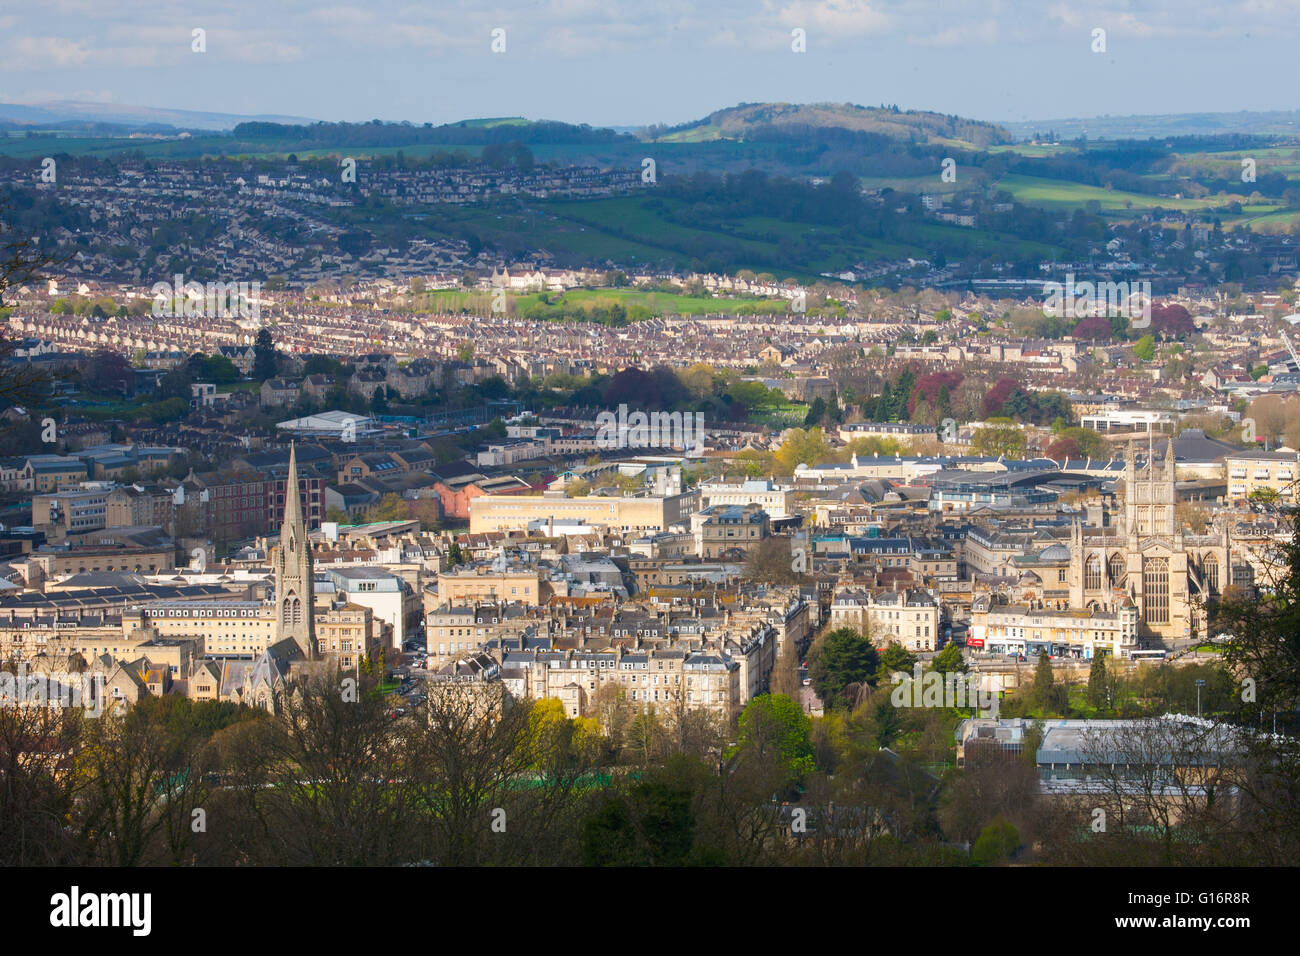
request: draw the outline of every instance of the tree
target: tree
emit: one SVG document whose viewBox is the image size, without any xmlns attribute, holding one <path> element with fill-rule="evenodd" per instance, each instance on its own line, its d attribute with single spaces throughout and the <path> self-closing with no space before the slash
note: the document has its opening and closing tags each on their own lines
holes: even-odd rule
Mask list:
<svg viewBox="0 0 1300 956">
<path fill-rule="evenodd" d="M 0 310 L 4 310 L 6 293 L 44 281 L 50 269 L 66 261 L 49 247 L 41 248 L 39 239 L 27 233 L 17 225 L 18 215 L 8 199 L 0 199 Z M 13 353 L 17 346 L 8 329 L 0 328 L 0 408 L 15 405 L 25 407 L 39 405 L 47 399 L 52 382 L 48 372 L 29 362 L 12 362 Z"/>
<path fill-rule="evenodd" d="M 1014 378 L 1000 378 L 984 396 L 981 405 L 981 416 L 986 419 L 1004 414 L 1004 407 L 1013 392 L 1018 389 L 1019 384 Z"/>
<path fill-rule="evenodd" d="M 1095 316 L 1085 318 L 1076 325 L 1071 334 L 1074 339 L 1092 341 L 1102 341 L 1111 339 L 1113 335 L 1113 329 L 1110 322 L 1105 317 Z"/>
<path fill-rule="evenodd" d="M 761 583 L 776 584 L 786 584 L 797 583 L 802 576 L 794 571 L 790 538 L 773 536 L 761 541 L 749 551 L 745 564 L 745 574 L 749 580 Z"/>
<path fill-rule="evenodd" d="M 1154 359 L 1155 355 L 1155 340 L 1149 333 L 1134 343 L 1133 349 L 1135 357 L 1143 361 L 1150 361 Z"/>
<path fill-rule="evenodd" d="M 851 627 L 843 627 L 827 633 L 814 645 L 808 656 L 809 674 L 814 689 L 827 707 L 850 707 L 855 703 L 852 690 L 859 685 L 874 685 L 879 668 L 879 654 L 870 642 Z"/>
<path fill-rule="evenodd" d="M 1068 698 L 1064 686 L 1057 684 L 1049 655 L 1045 652 L 1039 654 L 1032 686 L 1030 691 L 1029 700 L 1030 705 L 1047 713 L 1063 714 L 1067 706 Z"/>
<path fill-rule="evenodd" d="M 880 668 L 878 680 L 887 679 L 889 675 L 895 672 L 909 673 L 916 662 L 916 657 L 897 642 L 891 642 L 880 654 Z"/>
<path fill-rule="evenodd" d="M 7 866 L 75 864 L 81 854 L 76 832 L 65 825 L 77 804 L 78 795 L 87 783 L 72 772 L 81 743 L 90 731 L 81 713 L 70 709 L 57 711 L 54 720 L 45 708 L 7 706 L 0 709 L 0 862 Z"/>
<path fill-rule="evenodd" d="M 637 785 L 627 794 L 610 797 L 601 809 L 584 821 L 582 839 L 584 863 L 588 866 L 681 866 L 687 863 L 695 840 L 695 821 L 692 809 L 693 795 L 691 790 L 665 782 L 649 781 Z"/>
<path fill-rule="evenodd" d="M 964 673 L 969 669 L 965 661 L 960 647 L 953 643 L 948 643 L 942 649 L 932 660 L 931 665 L 932 670 L 939 673 Z"/>
<path fill-rule="evenodd" d="M 798 666 L 798 656 L 792 640 L 787 639 L 782 645 L 775 662 L 769 682 L 770 693 L 795 698 L 799 693 Z"/>
<path fill-rule="evenodd" d="M 264 326 L 259 329 L 256 339 L 254 364 L 251 376 L 260 383 L 276 376 L 278 367 L 278 356 L 270 329 Z"/>
<path fill-rule="evenodd" d="M 1094 707 L 1100 709 L 1107 705 L 1111 691 L 1107 670 L 1105 653 L 1094 652 L 1089 676 L 1087 693 L 1089 701 Z"/>
<path fill-rule="evenodd" d="M 227 384 L 237 381 L 240 376 L 237 368 L 229 358 L 219 354 L 215 354 L 205 359 L 203 377 L 208 381 L 220 384 Z"/>
<path fill-rule="evenodd" d="M 1004 818 L 998 818 L 982 830 L 971 849 L 972 859 L 979 865 L 993 865 L 1008 860 L 1020 846 L 1021 841 L 1018 829 Z"/>
<path fill-rule="evenodd" d="M 1023 432 L 1013 424 L 994 424 L 976 429 L 971 442 L 972 451 L 977 454 L 992 457 L 1019 458 L 1023 456 L 1025 447 L 1025 437 Z"/>
<path fill-rule="evenodd" d="M 1216 615 L 1214 627 L 1231 635 L 1224 656 L 1229 668 L 1254 680 L 1258 698 L 1257 705 L 1262 711 L 1293 712 L 1300 706 L 1300 542 L 1284 541 L 1277 544 L 1277 559 L 1261 574 L 1262 593 L 1257 596 L 1234 596 L 1226 593 Z"/>
<path fill-rule="evenodd" d="M 1058 459 L 1064 461 L 1082 457 L 1078 444 L 1074 439 L 1062 438 L 1051 442 L 1044 451 L 1046 456 L 1054 460 Z"/>
<path fill-rule="evenodd" d="M 135 866 L 172 857 L 170 862 L 179 863 L 194 835 L 189 825 L 192 809 L 204 805 L 206 760 L 203 755 L 209 735 L 192 718 L 194 707 L 187 699 L 170 695 L 143 699 L 125 713 L 111 707 L 98 719 L 88 722 L 85 747 L 78 755 L 78 769 L 88 783 L 74 817 L 83 831 L 93 859 L 116 866 Z"/>
<path fill-rule="evenodd" d="M 827 411 L 826 403 L 823 397 L 817 396 L 811 404 L 803 422 L 805 428 L 810 428 L 822 424 L 826 417 Z"/>
<path fill-rule="evenodd" d="M 27 234 L 16 223 L 18 218 L 14 207 L 7 198 L 0 200 L 0 307 L 5 306 L 5 297 L 9 291 L 44 281 L 51 267 L 61 264 L 65 260 L 48 248 L 42 249 L 38 238 Z"/>
<path fill-rule="evenodd" d="M 135 373 L 126 356 L 119 352 L 109 349 L 98 349 L 92 356 L 89 370 L 86 374 L 86 381 L 92 388 L 102 392 L 114 392 L 127 396 L 134 394 Z"/>
<path fill-rule="evenodd" d="M 1250 831 L 1249 817 L 1240 818 L 1234 801 L 1221 798 L 1241 777 L 1238 744 L 1223 734 L 1223 725 L 1201 724 L 1190 719 L 1150 719 L 1108 722 L 1083 730 L 1079 747 L 1082 761 L 1088 765 L 1093 786 L 1087 800 L 1105 813 L 1107 832 L 1114 831 L 1139 852 L 1145 850 L 1150 862 L 1172 865 L 1201 861 L 1206 847 L 1228 847 L 1237 842 L 1242 824 Z"/>
<path fill-rule="evenodd" d="M 384 494 L 378 503 L 369 508 L 366 513 L 366 521 L 371 522 L 400 521 L 410 520 L 410 511 L 408 502 L 399 495 L 394 493 Z"/>
<path fill-rule="evenodd" d="M 999 743 L 972 738 L 966 741 L 964 769 L 945 788 L 940 798 L 939 817 L 944 830 L 950 839 L 974 843 L 988 825 L 998 818 L 1010 819 L 1023 832 L 1025 825 L 1034 819 L 1041 798 L 1039 777 L 1036 767 L 1024 761 L 1008 761 Z"/>
<path fill-rule="evenodd" d="M 422 497 L 408 502 L 410 517 L 420 520 L 421 531 L 436 531 L 441 530 L 443 523 L 443 512 L 440 500 L 436 497 Z"/>
<path fill-rule="evenodd" d="M 815 768 L 811 735 L 811 720 L 802 710 L 796 700 L 784 695 L 763 694 L 752 699 L 743 710 L 738 721 L 738 743 L 733 753 L 749 757 L 761 763 L 771 759 L 781 785 L 787 787 L 796 785 Z"/>
<path fill-rule="evenodd" d="M 792 475 L 799 464 L 815 465 L 832 457 L 833 450 L 822 428 L 818 426 L 806 431 L 800 428 L 791 429 L 782 445 L 775 453 L 775 465 L 781 474 Z"/>
</svg>

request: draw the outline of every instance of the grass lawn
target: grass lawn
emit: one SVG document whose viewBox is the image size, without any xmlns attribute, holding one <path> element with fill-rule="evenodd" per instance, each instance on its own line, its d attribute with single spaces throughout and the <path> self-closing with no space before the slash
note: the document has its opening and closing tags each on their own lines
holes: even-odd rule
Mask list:
<svg viewBox="0 0 1300 956">
<path fill-rule="evenodd" d="M 1246 202 L 1249 195 L 1215 196 L 1195 199 L 1154 196 L 1052 179 L 1019 175 L 1006 175 L 996 185 L 1012 192 L 1016 200 L 1027 204 L 1048 207 L 1076 207 L 1092 200 L 1098 201 L 1103 211 L 1136 213 L 1158 207 L 1182 211 L 1198 211 L 1219 207 L 1233 201 Z"/>
</svg>

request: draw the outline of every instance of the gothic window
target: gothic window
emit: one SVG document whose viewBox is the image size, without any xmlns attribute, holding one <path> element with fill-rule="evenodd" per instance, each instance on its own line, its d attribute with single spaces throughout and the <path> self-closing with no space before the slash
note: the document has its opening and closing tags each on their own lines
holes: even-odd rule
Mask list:
<svg viewBox="0 0 1300 956">
<path fill-rule="evenodd" d="M 1202 566 L 1207 587 L 1211 594 L 1217 594 L 1220 589 L 1220 573 L 1219 564 L 1217 558 L 1213 553 L 1205 557 Z"/>
<path fill-rule="evenodd" d="M 1167 560 L 1163 558 L 1152 558 L 1145 562 L 1143 570 L 1143 592 L 1144 620 L 1149 624 L 1167 624 L 1170 620 L 1169 587 L 1169 573 Z"/>
<path fill-rule="evenodd" d="M 1117 552 L 1110 557 L 1108 564 L 1109 575 L 1112 586 L 1117 587 L 1122 586 L 1126 576 L 1126 565 L 1123 556 Z"/>
<path fill-rule="evenodd" d="M 1102 588 L 1102 575 L 1100 558 L 1095 554 L 1088 557 L 1085 564 L 1084 585 L 1085 590 L 1094 590 Z"/>
</svg>

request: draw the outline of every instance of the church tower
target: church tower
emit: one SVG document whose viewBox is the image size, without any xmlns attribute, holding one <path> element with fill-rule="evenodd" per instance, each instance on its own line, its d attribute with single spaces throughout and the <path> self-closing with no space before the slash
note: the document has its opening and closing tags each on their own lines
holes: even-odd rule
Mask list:
<svg viewBox="0 0 1300 956">
<path fill-rule="evenodd" d="M 314 629 L 314 576 L 310 541 L 301 503 L 295 449 L 292 444 L 286 485 L 284 518 L 279 544 L 274 556 L 275 592 L 277 607 L 277 641 L 293 638 L 308 659 L 315 659 L 317 646 Z"/>
<path fill-rule="evenodd" d="M 1175 504 L 1175 464 L 1172 439 L 1170 439 L 1164 463 L 1157 465 L 1154 455 L 1149 454 L 1144 468 L 1138 469 L 1133 444 L 1128 445 L 1125 461 L 1125 499 L 1124 532 L 1129 539 L 1130 550 L 1136 548 L 1138 539 L 1154 536 L 1174 537 L 1177 530 L 1177 520 Z"/>
</svg>

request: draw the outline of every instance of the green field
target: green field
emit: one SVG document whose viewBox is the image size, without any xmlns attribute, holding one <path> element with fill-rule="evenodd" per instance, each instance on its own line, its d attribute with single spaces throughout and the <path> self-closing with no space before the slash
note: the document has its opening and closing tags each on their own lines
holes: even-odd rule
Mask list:
<svg viewBox="0 0 1300 956">
<path fill-rule="evenodd" d="M 678 315 L 737 314 L 749 309 L 764 307 L 766 312 L 773 314 L 785 313 L 790 308 L 788 300 L 777 298 L 727 298 L 704 295 L 697 296 L 633 289 L 583 289 L 570 289 L 563 293 L 529 293 L 507 292 L 507 297 L 517 312 L 526 312 L 531 306 L 542 304 L 544 298 L 550 305 L 591 308 L 618 305 L 625 307 L 640 306 L 654 315 Z M 422 311 L 443 312 L 464 309 L 473 312 L 490 308 L 491 293 L 477 290 L 431 290 L 415 300 Z"/>
<path fill-rule="evenodd" d="M 1247 202 L 1249 195 L 1214 196 L 1197 199 L 1165 197 L 1116 190 L 1059 180 L 1013 174 L 1000 179 L 997 186 L 1011 192 L 1016 200 L 1027 204 L 1048 207 L 1080 207 L 1090 201 L 1098 201 L 1104 211 L 1130 213 L 1137 213 L 1158 207 L 1169 210 L 1194 211 L 1213 209 L 1234 201 Z"/>
</svg>

